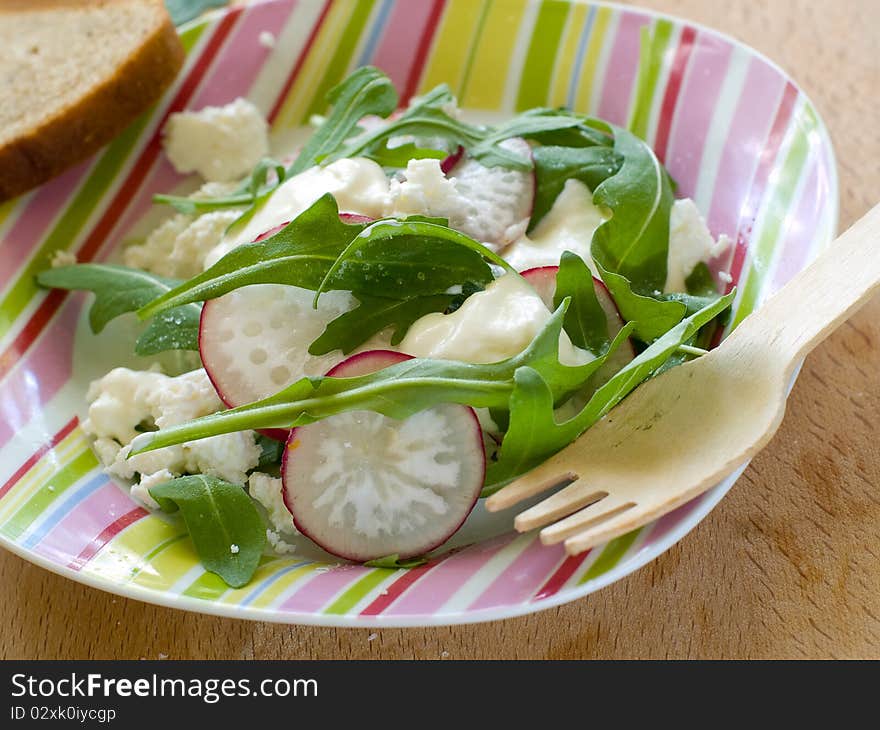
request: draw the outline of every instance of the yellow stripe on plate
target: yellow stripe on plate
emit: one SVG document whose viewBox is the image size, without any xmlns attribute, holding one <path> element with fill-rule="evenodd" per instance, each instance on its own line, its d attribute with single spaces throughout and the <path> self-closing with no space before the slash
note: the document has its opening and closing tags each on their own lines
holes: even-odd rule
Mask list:
<svg viewBox="0 0 880 730">
<path fill-rule="evenodd" d="M 324 70 L 331 61 L 339 40 L 346 29 L 351 11 L 350 4 L 345 2 L 334 2 L 317 36 L 314 41 L 293 85 L 287 95 L 273 124 L 274 129 L 298 127 L 302 122 L 301 116 L 307 108 L 324 76 Z"/>
<path fill-rule="evenodd" d="M 489 10 L 470 73 L 467 87 L 463 92 L 463 106 L 494 110 L 503 108 L 505 89 L 504 80 L 508 73 L 511 58 L 517 41 L 519 28 L 528 3 L 526 0 L 508 0 L 494 3 Z"/>
<path fill-rule="evenodd" d="M 568 102 L 568 90 L 575 63 L 581 36 L 588 11 L 587 5 L 575 5 L 571 10 L 561 44 L 561 50 L 558 58 L 551 89 L 550 100 L 551 106 L 565 106 Z"/>
</svg>

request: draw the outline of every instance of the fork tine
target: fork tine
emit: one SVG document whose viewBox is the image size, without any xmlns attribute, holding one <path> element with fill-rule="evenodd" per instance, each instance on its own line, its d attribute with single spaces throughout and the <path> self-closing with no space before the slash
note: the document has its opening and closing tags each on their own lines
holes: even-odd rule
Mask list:
<svg viewBox="0 0 880 730">
<path fill-rule="evenodd" d="M 575 479 L 577 475 L 566 469 L 556 465 L 550 460 L 521 476 L 486 499 L 485 506 L 488 511 L 493 512 L 505 509 L 555 486 L 563 482 Z"/>
<path fill-rule="evenodd" d="M 519 514 L 515 519 L 514 525 L 517 531 L 522 532 L 544 526 L 569 515 L 580 509 L 597 502 L 607 496 L 607 492 L 597 490 L 582 480 L 577 480 L 535 505 Z"/>
<path fill-rule="evenodd" d="M 640 510 L 633 511 L 624 510 L 609 519 L 597 524 L 588 527 L 584 530 L 569 537 L 565 541 L 565 548 L 568 555 L 576 555 L 636 529 L 650 522 L 652 518 L 646 515 Z"/>
<path fill-rule="evenodd" d="M 574 535 L 582 534 L 633 507 L 636 503 L 611 495 L 586 507 L 564 519 L 543 529 L 540 534 L 541 542 L 546 545 L 556 544 Z"/>
</svg>

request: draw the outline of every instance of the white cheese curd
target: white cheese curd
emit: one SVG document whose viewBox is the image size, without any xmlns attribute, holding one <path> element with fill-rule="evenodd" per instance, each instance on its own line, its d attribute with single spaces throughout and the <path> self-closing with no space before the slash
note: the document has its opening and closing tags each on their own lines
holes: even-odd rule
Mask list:
<svg viewBox="0 0 880 730">
<path fill-rule="evenodd" d="M 123 259 L 126 266 L 138 268 L 166 277 L 188 279 L 204 271 L 205 256 L 221 242 L 227 227 L 240 216 L 239 210 L 221 210 L 206 213 L 194 219 L 190 216 L 180 214 L 173 216 L 154 229 L 143 243 L 129 246 L 124 250 Z"/>
<path fill-rule="evenodd" d="M 249 101 L 240 98 L 222 107 L 207 107 L 197 112 L 187 111 L 172 114 L 164 130 L 163 144 L 168 158 L 177 172 L 184 173 L 196 172 L 209 181 L 230 181 L 249 173 L 259 160 L 268 154 L 268 124 L 258 109 Z"/>
<path fill-rule="evenodd" d="M 489 284 L 485 290 L 471 295 L 458 310 L 448 315 L 437 313 L 428 314 L 413 324 L 398 347 L 401 351 L 417 357 L 457 360 L 473 363 L 492 363 L 514 356 L 526 348 L 550 318 L 551 313 L 530 285 L 517 274 L 507 274 Z M 572 365 L 581 364 L 594 359 L 593 355 L 573 345 L 566 334 L 562 331 L 559 342 L 560 362 Z"/>
<path fill-rule="evenodd" d="M 593 195 L 588 187 L 579 180 L 567 180 L 552 207 L 542 219 L 530 236 L 523 236 L 504 251 L 504 259 L 519 272 L 541 266 L 558 266 L 563 252 L 570 251 L 581 257 L 595 276 L 597 272 L 590 249 L 594 231 L 608 218 L 593 203 Z"/>
<path fill-rule="evenodd" d="M 258 464 L 261 451 L 257 445 L 252 431 L 225 434 L 141 454 L 127 459 L 131 441 L 138 433 L 137 427 L 169 427 L 221 410 L 224 406 L 217 396 L 204 370 L 197 370 L 175 377 L 170 377 L 156 371 L 135 371 L 118 367 L 91 384 L 87 397 L 90 403 L 88 417 L 83 423 L 84 431 L 96 438 L 95 451 L 109 473 L 124 479 L 132 479 L 137 473 L 142 476 L 131 495 L 152 508 L 147 490 L 149 486 L 182 474 L 206 474 L 234 483 L 244 484 L 248 472 Z"/>
<path fill-rule="evenodd" d="M 670 233 L 667 266 L 667 277 L 664 289 L 667 292 L 686 292 L 685 280 L 698 263 L 708 261 L 724 252 L 730 246 L 730 239 L 722 234 L 716 243 L 692 199 L 682 199 L 674 201 L 670 217 Z"/>
<path fill-rule="evenodd" d="M 331 193 L 335 198 L 340 211 L 377 218 L 382 216 L 387 203 L 389 182 L 381 166 L 367 158 L 341 159 L 324 167 L 312 167 L 286 181 L 276 189 L 264 206 L 258 211 L 243 229 L 226 238 L 209 253 L 205 261 L 206 268 L 212 265 L 238 245 L 250 242 L 269 229 L 294 219 L 324 194 Z"/>
<path fill-rule="evenodd" d="M 248 479 L 248 489 L 250 496 L 265 508 L 271 525 L 277 531 L 281 533 L 298 534 L 291 514 L 288 510 L 283 498 L 283 484 L 281 478 L 273 477 L 267 474 L 259 472 L 253 472 Z"/>
</svg>

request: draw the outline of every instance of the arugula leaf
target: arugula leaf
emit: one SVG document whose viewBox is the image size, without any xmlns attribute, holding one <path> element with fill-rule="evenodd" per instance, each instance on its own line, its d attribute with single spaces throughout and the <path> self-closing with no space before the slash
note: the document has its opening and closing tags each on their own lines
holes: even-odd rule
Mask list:
<svg viewBox="0 0 880 730">
<path fill-rule="evenodd" d="M 556 277 L 556 288 L 554 296 L 554 307 L 558 308 L 563 300 L 570 297 L 572 302 L 565 314 L 564 328 L 573 344 L 595 353 L 603 351 L 608 345 L 611 339 L 609 334 L 607 317 L 596 295 L 591 271 L 580 257 L 569 251 L 565 251 L 562 255 Z"/>
<path fill-rule="evenodd" d="M 216 574 L 230 586 L 236 588 L 247 585 L 257 568 L 266 544 L 266 529 L 257 509 L 242 487 L 206 475 L 192 475 L 178 478 L 151 488 L 149 492 L 165 512 L 180 510 L 200 560 L 207 570 Z"/>
<path fill-rule="evenodd" d="M 694 296 L 713 297 L 717 297 L 718 293 L 715 281 L 707 264 L 701 261 L 696 265 L 691 273 L 686 277 L 685 282 L 687 293 Z"/>
<path fill-rule="evenodd" d="M 365 562 L 364 565 L 370 567 L 393 569 L 411 569 L 424 565 L 429 562 L 427 557 L 420 556 L 401 560 L 398 554 L 394 554 Z"/>
<path fill-rule="evenodd" d="M 356 295 L 361 304 L 354 309 L 344 313 L 329 323 L 322 334 L 309 346 L 309 353 L 316 356 L 323 355 L 338 349 L 346 355 L 374 335 L 389 327 L 394 327 L 391 344 L 396 345 L 401 341 L 412 324 L 421 317 L 429 313 L 446 310 L 456 299 L 456 295 L 440 294 L 429 296 L 415 296 L 404 299 L 394 299 L 362 295 Z"/>
<path fill-rule="evenodd" d="M 389 149 L 386 144 L 371 151 L 368 157 L 387 170 L 405 169 L 411 159 L 434 159 L 443 160 L 449 155 L 445 150 L 418 147 L 415 143 L 407 143 Z"/>
<path fill-rule="evenodd" d="M 386 118 L 397 107 L 398 101 L 397 92 L 389 78 L 375 67 L 367 66 L 358 69 L 327 93 L 327 102 L 332 105 L 332 110 L 324 122 L 311 137 L 288 170 L 288 175 L 294 175 L 316 164 L 336 151 L 354 133 L 358 131 L 358 124 L 363 117 L 373 114 Z"/>
<path fill-rule="evenodd" d="M 420 104 L 405 111 L 401 116 L 378 129 L 354 139 L 326 159 L 332 161 L 346 157 L 371 156 L 378 150 L 387 149 L 387 143 L 390 138 L 406 135 L 427 138 L 441 138 L 449 141 L 450 145 L 461 145 L 467 148 L 475 146 L 486 134 L 483 128 L 471 125 L 449 116 L 435 100 L 430 104 Z"/>
<path fill-rule="evenodd" d="M 502 442 L 498 460 L 488 464 L 485 496 L 537 465 L 572 441 L 607 413 L 638 385 L 657 371 L 676 351 L 679 346 L 692 338 L 701 328 L 729 306 L 733 299 L 732 293 L 717 300 L 701 311 L 684 320 L 668 331 L 597 390 L 579 413 L 569 420 L 559 423 L 555 420 L 554 407 L 555 400 L 549 384 L 537 369 L 526 366 L 517 369 L 514 376 L 515 386 L 510 398 L 510 417 L 509 426 Z"/>
<path fill-rule="evenodd" d="M 444 225 L 428 222 L 424 219 L 380 220 L 371 224 L 350 242 L 329 269 L 316 291 L 315 302 L 325 290 L 338 289 L 379 297 L 408 298 L 411 291 L 421 295 L 441 294 L 457 284 L 486 284 L 494 278 L 485 258 L 509 271 L 514 271 L 504 259 L 471 238 Z"/>
<path fill-rule="evenodd" d="M 235 248 L 204 272 L 150 302 L 138 311 L 139 317 L 144 318 L 181 305 L 215 298 L 242 286 L 264 283 L 288 284 L 316 290 L 329 268 L 352 239 L 365 229 L 365 224 L 345 224 L 340 220 L 336 200 L 328 193 L 321 197 L 309 208 L 284 228 L 269 238 Z"/>
<path fill-rule="evenodd" d="M 604 180 L 618 172 L 622 163 L 619 153 L 606 147 L 596 146 L 577 148 L 553 146 L 540 146 L 533 149 L 533 157 L 536 180 L 536 193 L 528 230 L 532 231 L 549 211 L 568 180 L 573 179 L 581 181 L 593 192 Z"/>
<path fill-rule="evenodd" d="M 195 198 L 184 196 L 157 194 L 153 196 L 153 203 L 169 205 L 179 212 L 188 215 L 198 215 L 211 211 L 235 207 L 242 207 L 251 205 L 261 197 L 271 192 L 285 180 L 286 172 L 283 164 L 270 158 L 263 158 L 256 166 L 249 177 L 241 183 L 234 193 L 227 196 L 211 198 Z"/>
<path fill-rule="evenodd" d="M 673 193 L 667 173 L 649 146 L 627 130 L 595 119 L 593 125 L 614 134 L 614 151 L 620 155 L 623 161 L 617 173 L 604 180 L 594 191 L 593 198 L 595 205 L 610 208 L 614 215 L 599 226 L 593 236 L 591 250 L 593 257 L 606 270 L 626 277 L 636 292 L 649 293 L 664 288 L 667 272 L 670 210 L 673 202 Z"/>
<path fill-rule="evenodd" d="M 94 333 L 101 332 L 108 322 L 123 314 L 134 311 L 155 298 L 172 290 L 180 282 L 140 270 L 117 265 L 86 263 L 44 270 L 36 276 L 38 285 L 49 288 L 92 291 L 96 298 L 89 311 L 90 327 Z M 135 350 L 138 355 L 146 356 L 173 349 L 198 350 L 198 330 L 201 307 L 195 303 L 167 310 L 153 320 L 136 340 Z"/>
<path fill-rule="evenodd" d="M 639 294 L 633 291 L 631 284 L 624 276 L 606 270 L 597 262 L 602 280 L 608 288 L 624 321 L 635 323 L 635 336 L 646 343 L 652 342 L 680 322 L 687 312 L 687 304 L 673 299 L 662 299 Z"/>
<path fill-rule="evenodd" d="M 267 468 L 280 465 L 285 447 L 285 443 L 276 439 L 271 438 L 263 434 L 257 434 L 256 439 L 256 444 L 260 447 L 261 451 L 258 463 L 256 469 L 262 471 L 267 469 Z"/>
<path fill-rule="evenodd" d="M 131 455 L 218 434 L 250 429 L 285 428 L 311 423 L 334 414 L 354 410 L 371 410 L 390 417 L 402 419 L 441 403 L 459 403 L 475 407 L 506 408 L 513 388 L 513 375 L 518 368 L 527 365 L 538 371 L 550 387 L 555 399 L 560 401 L 583 385 L 629 335 L 632 327 L 624 327 L 606 351 L 594 360 L 579 366 L 562 365 L 558 358 L 558 343 L 568 301 L 565 301 L 525 351 L 511 358 L 493 364 L 471 364 L 463 362 L 414 358 L 366 375 L 348 378 L 321 377 L 303 378 L 271 397 L 255 403 L 207 416 L 178 426 L 139 435 L 133 443 Z"/>
</svg>

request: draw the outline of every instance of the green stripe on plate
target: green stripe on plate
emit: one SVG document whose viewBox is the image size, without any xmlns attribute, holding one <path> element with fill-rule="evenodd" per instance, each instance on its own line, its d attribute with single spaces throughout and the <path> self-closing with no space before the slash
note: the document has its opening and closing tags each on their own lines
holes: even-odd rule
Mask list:
<svg viewBox="0 0 880 730">
<path fill-rule="evenodd" d="M 360 0 L 355 3 L 333 56 L 327 67 L 323 77 L 314 94 L 301 120 L 302 125 L 306 123 L 312 115 L 325 112 L 327 107 L 326 96 L 330 89 L 341 81 L 356 49 L 360 38 L 370 16 L 376 0 Z"/>
<path fill-rule="evenodd" d="M 578 582 L 578 586 L 607 572 L 616 566 L 627 551 L 632 545 L 640 533 L 641 527 L 609 542 L 601 553 Z"/>
<path fill-rule="evenodd" d="M 12 540 L 16 540 L 49 506 L 53 502 L 69 488 L 94 469 L 99 466 L 97 459 L 90 449 L 81 453 L 64 467 L 47 479 L 33 494 L 7 521 L 0 530 Z"/>
<path fill-rule="evenodd" d="M 141 558 L 141 564 L 132 569 L 129 576 L 129 580 L 134 580 L 138 575 L 152 560 L 166 549 L 183 539 L 188 537 L 188 532 L 183 532 L 167 539 L 161 542 L 152 549 Z"/>
<path fill-rule="evenodd" d="M 324 611 L 328 614 L 346 614 L 366 596 L 389 577 L 399 571 L 385 568 L 375 568 L 355 583 L 341 595 Z"/>
<path fill-rule="evenodd" d="M 749 252 L 750 265 L 731 329 L 735 327 L 754 310 L 764 283 L 768 279 L 770 262 L 774 251 L 782 248 L 779 242 L 788 213 L 793 210 L 794 198 L 807 163 L 809 152 L 809 136 L 817 126 L 817 120 L 811 108 L 804 104 L 794 116 L 790 128 L 795 131 L 777 180 L 770 193 L 770 198 L 764 209 L 763 217 L 766 223 L 761 227 L 758 239 Z"/>
<path fill-rule="evenodd" d="M 517 111 L 527 110 L 533 107 L 546 105 L 556 60 L 562 36 L 571 7 L 567 0 L 543 0 L 538 13 L 521 77 L 516 106 Z"/>
<path fill-rule="evenodd" d="M 642 139 L 646 139 L 653 104 L 665 53 L 674 28 L 673 24 L 667 20 L 658 20 L 652 25 L 641 30 L 641 50 L 634 103 L 629 126 L 630 130 Z"/>
<path fill-rule="evenodd" d="M 206 600 L 217 600 L 232 588 L 224 582 L 219 576 L 214 573 L 206 571 L 182 592 L 183 595 Z M 277 561 L 277 558 L 265 555 L 261 557 L 258 568 Z"/>
</svg>

